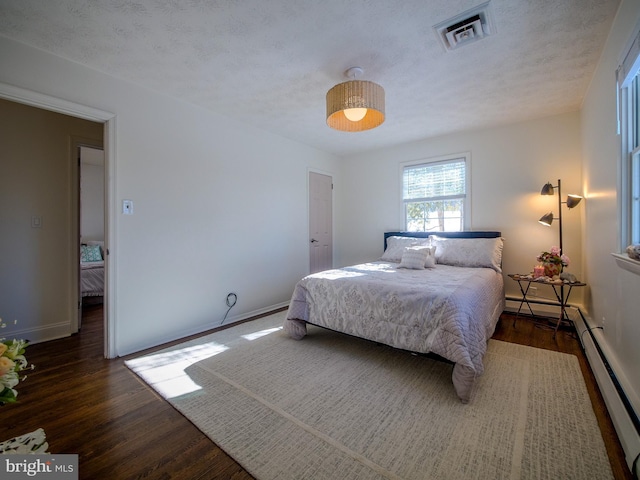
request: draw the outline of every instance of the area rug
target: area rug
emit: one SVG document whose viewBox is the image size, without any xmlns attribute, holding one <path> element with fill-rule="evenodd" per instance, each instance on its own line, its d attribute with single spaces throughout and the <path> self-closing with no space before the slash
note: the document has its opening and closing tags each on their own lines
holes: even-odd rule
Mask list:
<svg viewBox="0 0 640 480">
<path fill-rule="evenodd" d="M 614 478 L 576 356 L 491 340 L 485 359 L 486 371 L 478 381 L 469 404 L 459 402 L 451 381 L 452 365 L 312 326 L 302 341 L 291 340 L 281 329 L 285 312 L 281 312 L 126 362 L 129 367 L 257 479 L 420 479 L 561 479 Z"/>
<path fill-rule="evenodd" d="M 32 432 L 1 442 L 0 443 L 0 454 L 47 454 L 48 444 L 46 440 L 46 435 L 43 429 L 40 428 Z"/>
</svg>

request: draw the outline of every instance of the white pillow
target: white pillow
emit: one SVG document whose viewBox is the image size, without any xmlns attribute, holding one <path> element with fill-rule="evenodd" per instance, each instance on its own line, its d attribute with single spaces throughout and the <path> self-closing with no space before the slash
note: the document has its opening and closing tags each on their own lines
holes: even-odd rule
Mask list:
<svg viewBox="0 0 640 480">
<path fill-rule="evenodd" d="M 435 268 L 437 262 L 436 259 L 436 253 L 437 247 L 435 246 L 431 246 L 429 250 L 429 254 L 425 263 L 425 268 Z"/>
<path fill-rule="evenodd" d="M 436 247 L 436 253 L 435 255 L 437 263 L 465 267 L 482 267 L 491 268 L 498 272 L 501 272 L 501 264 L 503 245 L 503 238 L 448 238 L 435 236 L 431 236 L 432 242 Z"/>
<path fill-rule="evenodd" d="M 414 246 L 410 247 L 405 247 L 400 264 L 397 268 L 417 269 L 434 268 L 436 263 L 434 253 L 435 247 L 423 246 Z"/>
<path fill-rule="evenodd" d="M 406 247 L 422 245 L 430 246 L 430 242 L 429 238 L 408 237 L 394 236 L 387 237 L 387 247 L 380 260 L 390 262 L 400 262 L 403 254 Z"/>
</svg>

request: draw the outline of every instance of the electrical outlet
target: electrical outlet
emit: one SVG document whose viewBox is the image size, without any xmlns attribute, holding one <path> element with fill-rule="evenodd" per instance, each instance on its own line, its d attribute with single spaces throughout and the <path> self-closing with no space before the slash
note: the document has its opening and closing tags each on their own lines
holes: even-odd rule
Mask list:
<svg viewBox="0 0 640 480">
<path fill-rule="evenodd" d="M 604 332 L 605 326 L 605 318 L 603 315 L 602 320 L 602 328 Z"/>
<path fill-rule="evenodd" d="M 533 286 L 531 286 L 527 292 L 530 296 L 535 297 L 537 296 L 537 287 Z"/>
</svg>

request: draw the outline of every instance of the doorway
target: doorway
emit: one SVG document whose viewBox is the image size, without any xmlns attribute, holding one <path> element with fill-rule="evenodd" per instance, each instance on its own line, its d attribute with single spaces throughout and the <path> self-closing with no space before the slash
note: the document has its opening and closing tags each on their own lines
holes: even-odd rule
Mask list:
<svg viewBox="0 0 640 480">
<path fill-rule="evenodd" d="M 113 358 L 117 356 L 115 343 L 113 314 L 115 301 L 114 295 L 111 295 L 113 281 L 109 273 L 109 265 L 114 262 L 113 256 L 108 255 L 109 247 L 114 248 L 113 236 L 115 219 L 111 217 L 109 203 L 115 191 L 115 162 L 113 156 L 115 149 L 115 115 L 111 113 L 11 85 L 0 83 L 0 98 L 39 109 L 58 113 L 99 124 L 101 129 L 105 156 L 105 215 L 105 248 L 107 255 L 105 259 L 105 292 L 103 308 L 104 324 L 104 353 L 106 358 Z M 34 342 L 56 338 L 64 335 L 63 328 L 68 332 L 74 325 L 68 321 L 79 313 L 78 303 L 70 300 L 77 298 L 76 285 L 78 285 L 77 269 L 71 266 L 73 272 L 71 285 L 59 281 L 57 284 L 67 284 L 72 293 L 58 296 L 49 294 L 44 297 L 58 299 L 64 297 L 65 311 L 57 315 L 60 319 L 48 314 L 44 319 L 45 325 L 32 330 L 30 339 Z M 77 242 L 72 239 L 79 239 L 79 232 L 76 228 L 67 244 L 68 253 L 60 256 L 60 248 L 51 255 L 45 255 L 40 258 L 75 258 L 79 260 L 79 250 Z M 78 170 L 76 162 L 71 185 L 67 187 L 72 189 L 69 196 L 68 211 L 72 217 L 77 217 L 77 198 L 71 198 L 77 195 Z M 37 221 L 36 225 L 41 227 L 41 232 L 59 223 L 46 221 L 48 217 L 43 216 L 44 223 L 38 215 L 25 212 Z M 31 284 L 42 285 L 44 281 L 38 270 L 38 281 Z M 27 307 L 35 308 L 36 302 L 26 302 Z M 29 292 L 29 298 L 33 299 L 33 292 Z M 21 317 L 18 313 L 17 317 L 27 318 L 28 314 Z M 43 242 L 45 246 L 52 242 Z"/>
<path fill-rule="evenodd" d="M 105 258 L 105 219 L 104 184 L 105 174 L 104 149 L 91 142 L 80 141 L 76 148 L 76 152 L 79 169 L 78 217 L 79 227 L 79 235 L 78 242 L 80 246 L 79 279 L 78 291 L 79 295 L 79 308 L 78 323 L 76 331 L 80 330 L 85 307 L 102 305 L 104 300 Z"/>
<path fill-rule="evenodd" d="M 309 172 L 309 232 L 310 264 L 310 273 L 314 273 L 333 268 L 333 255 L 332 240 L 333 236 L 332 227 L 333 222 L 332 215 L 332 210 L 333 180 L 331 176 L 324 174 L 313 172 Z"/>
</svg>

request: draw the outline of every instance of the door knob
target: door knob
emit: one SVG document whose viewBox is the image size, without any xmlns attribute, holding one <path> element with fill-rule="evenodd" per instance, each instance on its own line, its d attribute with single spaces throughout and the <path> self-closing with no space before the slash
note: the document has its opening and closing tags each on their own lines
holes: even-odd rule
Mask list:
<svg viewBox="0 0 640 480">
<path fill-rule="evenodd" d="M 319 241 L 313 238 L 311 239 L 311 243 L 316 243 Z"/>
</svg>

